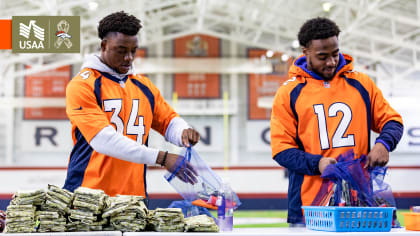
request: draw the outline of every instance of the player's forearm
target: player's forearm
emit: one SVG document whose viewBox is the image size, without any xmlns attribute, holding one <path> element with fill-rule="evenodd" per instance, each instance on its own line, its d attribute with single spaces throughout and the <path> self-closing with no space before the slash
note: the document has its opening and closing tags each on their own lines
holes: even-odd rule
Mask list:
<svg viewBox="0 0 420 236">
<path fill-rule="evenodd" d="M 320 174 L 318 165 L 320 160 L 323 157 L 320 155 L 314 155 L 300 150 L 295 148 L 290 148 L 292 149 L 287 149 L 277 154 L 276 154 L 274 158 L 276 162 L 292 171 L 294 171 L 300 174 L 311 175 L 318 175 Z"/>
<path fill-rule="evenodd" d="M 403 132 L 403 126 L 401 123 L 394 121 L 388 121 L 384 126 L 378 138 L 377 138 L 375 143 L 379 142 L 383 144 L 387 149 L 389 152 L 394 150 L 396 147 L 402 136 Z"/>
<path fill-rule="evenodd" d="M 92 148 L 97 152 L 109 156 L 131 162 L 143 164 L 149 164 L 154 165 L 158 156 L 159 150 L 151 148 L 149 148 L 144 145 L 138 143 L 133 140 L 118 133 L 115 130 L 112 126 L 107 126 L 100 131 L 89 143 Z"/>
</svg>

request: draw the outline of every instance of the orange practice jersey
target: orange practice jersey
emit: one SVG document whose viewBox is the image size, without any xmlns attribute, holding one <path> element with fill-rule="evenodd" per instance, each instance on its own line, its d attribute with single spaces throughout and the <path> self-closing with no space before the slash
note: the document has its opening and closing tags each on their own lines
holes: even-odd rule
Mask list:
<svg viewBox="0 0 420 236">
<path fill-rule="evenodd" d="M 158 90 L 148 78 L 138 75 L 128 75 L 123 79 L 124 83 L 110 74 L 86 68 L 71 80 L 67 87 L 66 94 L 66 111 L 72 124 L 72 135 L 74 146 L 69 159 L 66 181 L 64 187 L 72 191 L 80 186 L 104 190 L 106 194 L 113 196 L 117 194 L 147 196 L 145 179 L 146 165 L 129 162 L 101 154 L 92 149 L 89 143 L 95 135 L 105 127 L 112 125 L 116 131 L 141 144 L 147 144 L 150 127 L 164 135 L 171 120 L 177 115 L 174 111 L 165 101 Z"/>
<path fill-rule="evenodd" d="M 314 78 L 299 66 L 293 65 L 289 71 L 289 80 L 278 89 L 274 101 L 271 120 L 271 144 L 273 157 L 284 150 L 295 148 L 311 154 L 320 155 L 324 157 L 337 157 L 350 149 L 354 150 L 355 156 L 359 157 L 363 154 L 368 154 L 370 147 L 370 129 L 379 133 L 387 122 L 393 120 L 402 123 L 402 118 L 388 103 L 384 98 L 381 92 L 370 78 L 363 73 L 353 72 L 352 58 L 347 55 L 341 56 L 345 62 L 330 82 Z M 311 205 L 321 186 L 322 180 L 319 175 L 304 175 L 302 183 L 289 183 L 289 191 L 292 184 L 300 184 L 300 197 L 303 205 Z"/>
</svg>

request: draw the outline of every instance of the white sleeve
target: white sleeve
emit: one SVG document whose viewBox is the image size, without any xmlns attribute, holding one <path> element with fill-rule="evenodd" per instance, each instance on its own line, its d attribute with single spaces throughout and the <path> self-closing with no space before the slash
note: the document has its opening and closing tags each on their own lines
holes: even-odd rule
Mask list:
<svg viewBox="0 0 420 236">
<path fill-rule="evenodd" d="M 170 122 L 167 128 L 165 133 L 165 137 L 167 141 L 173 144 L 181 147 L 183 146 L 182 139 L 182 134 L 183 130 L 190 128 L 191 128 L 186 121 L 179 117 L 174 117 Z"/>
<path fill-rule="evenodd" d="M 151 148 L 149 148 L 144 145 L 140 144 L 129 138 L 119 133 L 117 133 L 113 126 L 109 125 L 101 130 L 89 143 L 92 148 L 97 152 L 106 155 L 123 160 L 136 163 L 155 165 L 159 150 Z"/>
</svg>

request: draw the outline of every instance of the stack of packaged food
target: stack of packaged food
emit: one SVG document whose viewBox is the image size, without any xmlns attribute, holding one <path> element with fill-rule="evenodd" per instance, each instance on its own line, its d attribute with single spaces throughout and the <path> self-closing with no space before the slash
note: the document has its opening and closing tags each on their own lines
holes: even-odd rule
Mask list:
<svg viewBox="0 0 420 236">
<path fill-rule="evenodd" d="M 27 191 L 21 190 L 16 192 L 13 197 L 7 209 L 6 214 L 7 218 L 6 223 L 6 227 L 5 232 L 12 233 L 21 233 L 34 232 L 36 231 L 35 212 L 37 208 L 39 209 L 41 205 L 45 202 L 46 195 L 43 189 L 37 190 L 31 190 Z"/>
<path fill-rule="evenodd" d="M 35 215 L 37 232 L 65 232 L 66 230 L 66 221 L 67 221 L 65 217 L 57 212 L 49 211 L 36 211 Z"/>
<path fill-rule="evenodd" d="M 102 214 L 102 218 L 110 218 L 110 228 L 111 228 L 125 232 L 130 232 L 143 231 L 146 227 L 148 211 L 146 206 L 143 201 L 143 196 L 122 195 L 118 195 L 115 197 L 110 197 L 107 203 L 107 207 Z"/>
<path fill-rule="evenodd" d="M 67 225 L 67 231 L 99 231 L 103 230 L 103 225 L 107 225 L 107 220 L 101 217 L 103 209 L 105 208 L 105 203 L 108 197 L 103 190 L 99 190 L 82 187 L 78 187 L 74 192 L 73 202 L 73 208 L 69 212 L 69 222 Z"/>
<path fill-rule="evenodd" d="M 37 190 L 31 190 L 27 191 L 23 190 L 18 191 L 14 194 L 13 198 L 10 203 L 10 205 L 28 205 L 41 206 L 45 201 L 46 195 L 44 189 L 41 189 Z"/>
<path fill-rule="evenodd" d="M 35 213 L 36 207 L 30 204 L 26 205 L 15 204 L 7 206 L 6 215 L 6 222 L 5 233 L 30 233 L 35 232 Z"/>
<path fill-rule="evenodd" d="M 48 185 L 48 190 L 46 193 L 46 199 L 44 203 L 40 205 L 40 210 L 37 210 L 35 214 L 35 219 L 37 223 L 37 232 L 62 232 L 66 231 L 67 215 L 72 202 L 73 193 L 54 185 Z"/>
<path fill-rule="evenodd" d="M 186 218 L 185 219 L 185 231 L 202 232 L 219 232 L 219 228 L 215 222 L 214 219 L 206 215 L 197 215 L 199 216 L 194 216 Z"/>
<path fill-rule="evenodd" d="M 148 223 L 149 221 L 150 227 L 151 229 L 160 232 L 183 232 L 185 224 L 184 220 L 184 216 L 181 209 L 179 208 L 156 208 L 149 216 Z"/>
<path fill-rule="evenodd" d="M 48 190 L 46 194 L 46 199 L 45 203 L 41 205 L 41 210 L 44 211 L 51 211 L 58 212 L 59 214 L 63 216 L 69 213 L 70 211 L 71 204 L 73 200 L 73 193 L 67 190 L 66 190 L 54 185 L 48 185 Z"/>
<path fill-rule="evenodd" d="M 142 196 L 122 195 L 118 195 L 114 197 L 110 197 L 101 190 L 97 190 L 83 187 L 79 187 L 72 193 L 69 191 L 53 185 L 48 185 L 48 190 L 20 191 L 16 192 L 6 212 L 6 226 L 4 232 L 13 233 L 50 232 L 118 230 L 125 232 L 135 232 L 148 230 L 152 230 L 160 232 L 183 232 L 184 230 L 198 232 L 218 232 L 219 230 L 213 219 L 204 215 L 184 219 L 184 216 L 180 208 L 158 208 L 152 211 L 148 210 Z"/>
</svg>

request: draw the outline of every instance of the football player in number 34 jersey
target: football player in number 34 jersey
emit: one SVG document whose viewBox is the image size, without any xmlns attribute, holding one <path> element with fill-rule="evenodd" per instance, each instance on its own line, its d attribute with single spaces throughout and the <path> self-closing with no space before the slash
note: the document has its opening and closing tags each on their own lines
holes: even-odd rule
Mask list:
<svg viewBox="0 0 420 236">
<path fill-rule="evenodd" d="M 105 17 L 99 22 L 98 33 L 101 40 L 101 56 L 89 56 L 85 59 L 82 69 L 69 83 L 66 90 L 66 111 L 72 124 L 72 133 L 74 146 L 70 155 L 64 188 L 72 191 L 80 186 L 104 190 L 107 195 L 114 196 L 118 194 L 127 195 L 137 195 L 147 197 L 145 174 L 147 164 L 160 164 L 170 171 L 181 158 L 177 155 L 147 147 L 150 127 L 165 136 L 166 140 L 178 146 L 188 146 L 196 144 L 199 140 L 199 134 L 193 129 L 168 105 L 159 91 L 149 79 L 141 75 L 133 74 L 132 66 L 138 43 L 137 34 L 141 27 L 140 21 L 135 17 L 122 12 L 116 12 Z M 194 182 L 196 173 L 193 167 L 187 164 L 185 172 L 188 175 L 179 175 L 184 181 Z"/>
<path fill-rule="evenodd" d="M 289 71 L 289 80 L 278 89 L 273 104 L 271 120 L 271 139 L 272 157 L 281 165 L 289 169 L 288 210 L 288 222 L 292 225 L 303 224 L 302 205 L 313 205 L 322 183 L 320 176 L 327 165 L 337 163 L 335 158 L 352 148 L 356 156 L 367 155 L 367 161 L 366 166 L 386 165 L 389 159 L 389 152 L 394 150 L 403 133 L 403 125 L 401 116 L 389 105 L 373 81 L 365 74 L 353 70 L 353 60 L 351 56 L 340 53 L 338 41 L 339 29 L 335 23 L 325 18 L 314 18 L 304 23 L 299 32 L 298 37 L 304 55 L 295 60 Z M 381 133 L 370 150 L 370 130 Z"/>
</svg>

